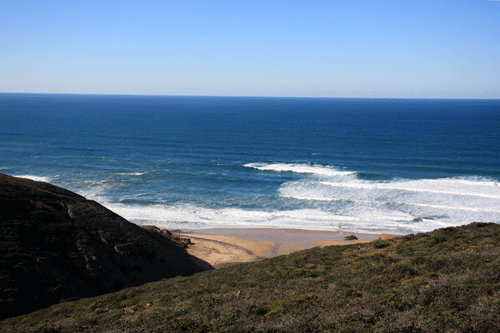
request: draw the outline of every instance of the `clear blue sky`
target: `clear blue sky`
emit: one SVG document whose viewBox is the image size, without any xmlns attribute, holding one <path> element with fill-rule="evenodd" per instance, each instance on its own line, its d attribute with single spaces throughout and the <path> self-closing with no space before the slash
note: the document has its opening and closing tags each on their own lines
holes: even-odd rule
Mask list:
<svg viewBox="0 0 500 333">
<path fill-rule="evenodd" d="M 500 1 L 482 0 L 358 1 L 354 0 L 304 1 L 285 0 L 177 1 L 70 1 L 46 1 L 0 0 L 0 92 L 71 93 L 155 95 L 350 97 L 465 98 L 500 98 Z"/>
</svg>

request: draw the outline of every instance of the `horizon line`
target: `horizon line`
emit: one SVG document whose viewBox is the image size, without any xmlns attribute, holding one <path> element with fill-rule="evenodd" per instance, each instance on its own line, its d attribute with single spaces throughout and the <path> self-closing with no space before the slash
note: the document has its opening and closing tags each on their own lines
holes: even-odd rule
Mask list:
<svg viewBox="0 0 500 333">
<path fill-rule="evenodd" d="M 141 97 L 195 97 L 218 98 L 279 98 L 302 99 L 397 99 L 406 100 L 410 99 L 415 100 L 424 100 L 422 99 L 431 100 L 500 100 L 500 98 L 483 98 L 461 97 L 332 97 L 318 96 L 314 97 L 300 96 L 266 96 L 222 95 L 169 95 L 147 94 L 136 94 L 104 93 L 60 93 L 28 92 L 0 92 L 0 95 L 7 94 L 30 95 L 56 95 L 79 96 L 118 96 Z"/>
</svg>

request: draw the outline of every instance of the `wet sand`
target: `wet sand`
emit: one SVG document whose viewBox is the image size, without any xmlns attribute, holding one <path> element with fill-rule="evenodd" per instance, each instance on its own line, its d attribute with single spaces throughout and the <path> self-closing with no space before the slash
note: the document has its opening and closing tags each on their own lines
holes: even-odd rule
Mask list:
<svg viewBox="0 0 500 333">
<path fill-rule="evenodd" d="M 180 236 L 190 238 L 192 243 L 187 249 L 188 253 L 208 263 L 215 268 L 222 267 L 234 263 L 248 262 L 287 254 L 316 246 L 345 245 L 359 243 L 366 243 L 381 238 L 393 237 L 393 235 L 381 234 L 383 235 L 355 233 L 343 231 L 323 231 L 291 229 L 257 228 L 253 229 L 221 228 L 220 229 L 184 230 L 174 233 Z M 359 239 L 348 241 L 343 238 L 353 235 Z"/>
</svg>

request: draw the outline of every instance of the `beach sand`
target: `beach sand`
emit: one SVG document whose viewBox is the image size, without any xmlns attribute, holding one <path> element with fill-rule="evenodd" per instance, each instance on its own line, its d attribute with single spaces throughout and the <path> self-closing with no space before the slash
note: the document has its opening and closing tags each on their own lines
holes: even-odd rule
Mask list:
<svg viewBox="0 0 500 333">
<path fill-rule="evenodd" d="M 175 232 L 176 235 L 190 239 L 192 243 L 186 248 L 189 254 L 206 262 L 215 268 L 219 268 L 236 263 L 249 262 L 282 255 L 317 246 L 344 245 L 370 242 L 379 238 L 383 239 L 394 237 L 394 235 L 382 234 L 383 235 L 355 233 L 343 231 L 323 231 L 291 229 L 257 228 L 253 229 L 223 228 L 219 229 L 185 230 Z M 357 240 L 345 241 L 345 237 L 350 235 L 357 236 Z"/>
</svg>

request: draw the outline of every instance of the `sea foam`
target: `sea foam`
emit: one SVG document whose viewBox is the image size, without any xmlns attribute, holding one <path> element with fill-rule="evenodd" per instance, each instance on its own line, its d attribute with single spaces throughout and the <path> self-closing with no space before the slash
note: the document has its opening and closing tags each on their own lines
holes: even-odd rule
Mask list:
<svg viewBox="0 0 500 333">
<path fill-rule="evenodd" d="M 51 178 L 43 176 L 27 175 L 16 175 L 16 177 L 28 179 L 41 182 L 45 182 L 49 183 L 51 182 Z"/>
<path fill-rule="evenodd" d="M 327 176 L 331 177 L 352 175 L 356 172 L 339 170 L 332 166 L 325 166 L 317 164 L 295 163 L 276 163 L 272 164 L 262 163 L 249 163 L 244 165 L 245 167 L 254 168 L 263 171 L 289 172 L 305 174 L 310 174 L 322 176 Z"/>
<path fill-rule="evenodd" d="M 485 221 L 500 222 L 500 188 L 496 181 L 485 179 L 444 178 L 438 179 L 403 180 L 399 179 L 383 182 L 351 178 L 347 178 L 341 181 L 337 180 L 320 181 L 315 179 L 305 179 L 283 183 L 279 190 L 279 195 L 285 198 L 307 201 L 309 205 L 315 205 L 344 216 L 349 216 L 359 221 L 378 221 L 390 229 L 390 220 L 402 223 L 415 231 L 429 231 L 438 227 L 464 224 L 474 221 Z"/>
<path fill-rule="evenodd" d="M 264 227 L 324 230 L 343 230 L 372 233 L 385 232 L 399 234 L 430 231 L 438 228 L 465 224 L 475 221 L 500 222 L 500 188 L 497 181 L 485 178 L 453 178 L 377 181 L 356 178 L 357 173 L 340 171 L 333 167 L 305 164 L 248 164 L 244 166 L 268 172 L 291 172 L 303 175 L 298 181 L 284 181 L 277 190 L 277 199 L 298 203 L 291 206 L 304 208 L 286 209 L 277 209 L 264 205 L 270 197 L 264 196 L 259 200 L 259 207 L 251 209 L 222 206 L 217 208 L 191 203 L 163 203 L 152 197 L 150 193 L 140 192 L 119 198 L 108 195 L 124 184 L 112 177 L 106 180 L 76 179 L 68 183 L 56 177 L 25 175 L 21 177 L 41 181 L 50 182 L 55 180 L 58 185 L 69 188 L 89 199 L 98 201 L 106 207 L 134 223 L 141 225 L 152 225 L 172 229 Z M 136 177 L 138 173 L 130 172 L 127 176 Z"/>
</svg>

